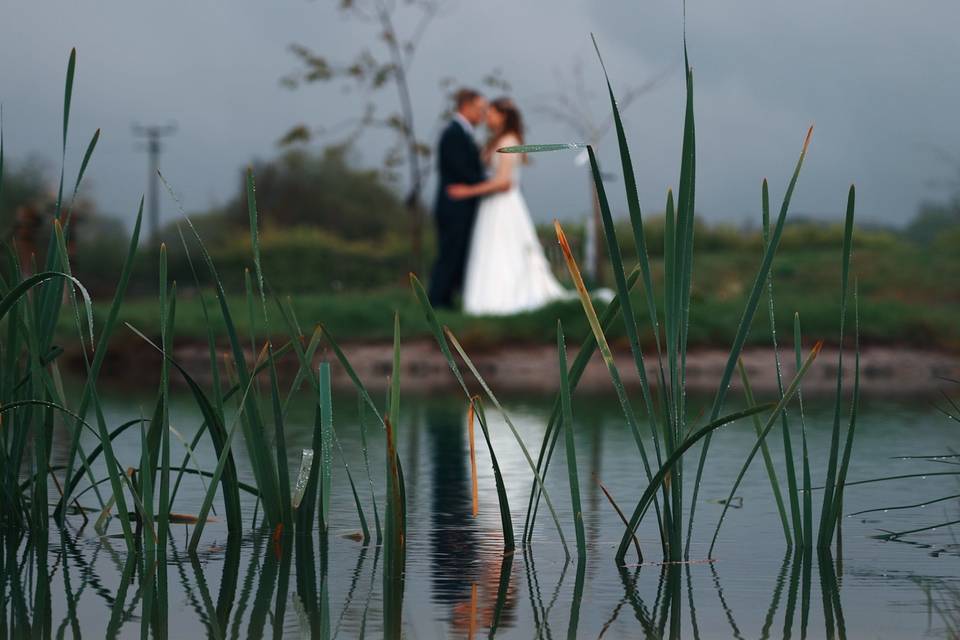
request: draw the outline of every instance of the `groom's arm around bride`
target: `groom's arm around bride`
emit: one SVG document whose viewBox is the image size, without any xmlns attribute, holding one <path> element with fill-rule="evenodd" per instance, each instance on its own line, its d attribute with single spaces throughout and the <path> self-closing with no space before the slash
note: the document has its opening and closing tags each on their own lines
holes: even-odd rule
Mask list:
<svg viewBox="0 0 960 640">
<path fill-rule="evenodd" d="M 452 308 L 454 295 L 462 285 L 470 237 L 477 209 L 478 198 L 452 200 L 446 191 L 451 184 L 478 184 L 486 179 L 480 153 L 474 138 L 474 128 L 483 121 L 486 109 L 486 101 L 478 92 L 468 89 L 462 89 L 456 93 L 456 115 L 442 133 L 438 146 L 437 161 L 439 176 L 434 212 L 437 235 L 437 257 L 431 274 L 429 297 L 433 306 Z"/>
</svg>

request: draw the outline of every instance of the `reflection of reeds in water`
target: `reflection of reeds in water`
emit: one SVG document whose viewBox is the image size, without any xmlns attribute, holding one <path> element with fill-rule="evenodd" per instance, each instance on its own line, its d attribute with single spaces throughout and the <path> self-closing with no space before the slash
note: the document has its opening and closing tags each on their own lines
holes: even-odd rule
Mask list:
<svg viewBox="0 0 960 640">
<path fill-rule="evenodd" d="M 922 589 L 926 598 L 929 611 L 938 618 L 944 627 L 945 637 L 951 640 L 960 639 L 960 589 L 942 580 L 917 579 L 918 586 Z"/>
</svg>

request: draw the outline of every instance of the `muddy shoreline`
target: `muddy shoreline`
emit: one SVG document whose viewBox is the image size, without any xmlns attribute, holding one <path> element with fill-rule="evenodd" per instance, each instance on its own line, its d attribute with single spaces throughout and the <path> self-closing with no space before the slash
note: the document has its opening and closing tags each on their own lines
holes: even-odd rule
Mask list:
<svg viewBox="0 0 960 640">
<path fill-rule="evenodd" d="M 955 386 L 943 378 L 960 379 L 960 353 L 891 346 L 870 346 L 861 351 L 861 387 L 864 394 L 903 396 L 932 395 Z M 483 349 L 466 348 L 481 374 L 497 393 L 551 393 L 557 391 L 559 380 L 555 348 L 547 345 L 517 345 Z M 401 382 L 404 391 L 418 393 L 455 390 L 457 384 L 436 344 L 427 340 L 414 340 L 403 344 Z M 158 381 L 160 356 L 137 340 L 112 345 L 101 376 L 103 384 L 135 386 L 155 385 Z M 385 390 L 392 365 L 392 344 L 367 343 L 343 343 L 342 348 L 363 382 L 371 389 Z M 690 351 L 687 360 L 687 387 L 690 392 L 714 392 L 728 356 L 725 350 L 707 348 Z M 744 350 L 742 357 L 753 387 L 759 393 L 776 392 L 776 366 L 772 349 L 752 347 Z M 835 347 L 825 347 L 807 375 L 803 387 L 806 394 L 828 394 L 835 392 L 838 351 Z M 201 384 L 210 383 L 211 375 L 207 345 L 200 343 L 180 343 L 174 349 L 174 358 Z M 581 392 L 602 393 L 613 391 L 609 375 L 600 357 L 595 354 L 585 371 L 578 388 Z M 353 385 L 332 352 L 323 345 L 318 351 L 314 361 L 329 360 L 332 364 L 332 382 L 335 388 L 349 390 Z M 635 388 L 640 384 L 629 349 L 616 349 L 615 358 L 625 386 Z M 784 362 L 783 376 L 788 379 L 794 372 L 792 347 L 787 344 L 781 355 Z M 281 360 L 281 374 L 294 375 L 298 360 L 292 353 Z M 852 385 L 854 361 L 852 350 L 843 357 L 847 384 Z M 82 372 L 82 358 L 68 353 L 68 362 L 77 373 Z M 656 380 L 655 360 L 646 354 L 648 379 Z M 220 353 L 221 366 L 229 351 L 222 345 Z M 579 348 L 571 346 L 568 359 L 572 362 Z M 173 372 L 170 380 L 175 384 L 182 384 L 182 379 Z M 739 387 L 739 376 L 734 374 L 733 387 Z"/>
</svg>

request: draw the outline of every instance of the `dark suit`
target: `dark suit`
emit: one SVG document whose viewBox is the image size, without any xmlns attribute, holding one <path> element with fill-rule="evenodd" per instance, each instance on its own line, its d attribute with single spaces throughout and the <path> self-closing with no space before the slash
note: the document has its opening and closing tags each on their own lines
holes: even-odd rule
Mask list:
<svg viewBox="0 0 960 640">
<path fill-rule="evenodd" d="M 439 184 L 434 209 L 438 248 L 438 254 L 431 273 L 429 295 L 431 303 L 436 307 L 453 307 L 453 295 L 462 287 L 469 245 L 478 205 L 478 198 L 454 200 L 447 195 L 447 187 L 453 184 L 476 184 L 485 180 L 486 176 L 476 143 L 460 122 L 454 120 L 446 128 L 440 138 L 438 149 Z"/>
</svg>

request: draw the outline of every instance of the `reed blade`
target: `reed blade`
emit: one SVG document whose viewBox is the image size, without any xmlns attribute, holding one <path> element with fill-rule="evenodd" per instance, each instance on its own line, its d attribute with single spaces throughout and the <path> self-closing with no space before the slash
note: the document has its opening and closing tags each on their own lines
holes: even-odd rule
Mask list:
<svg viewBox="0 0 960 640">
<path fill-rule="evenodd" d="M 471 400 L 468 406 L 467 421 L 467 435 L 469 447 L 470 477 L 471 491 L 471 514 L 473 518 L 477 518 L 479 511 L 478 482 L 477 469 L 475 439 L 475 411 L 474 404 L 475 400 Z"/>
<path fill-rule="evenodd" d="M 585 535 L 575 448 L 573 415 L 567 361 L 566 344 L 561 321 L 557 321 L 557 340 L 558 360 L 560 375 L 560 385 L 563 416 L 562 424 L 564 433 L 572 511 L 574 523 L 578 557 L 581 563 L 586 559 L 586 539 Z"/>
<path fill-rule="evenodd" d="M 790 513 L 793 530 L 793 538 L 798 546 L 802 546 L 803 536 L 802 519 L 800 505 L 800 498 L 794 461 L 793 447 L 788 416 L 788 412 L 783 412 L 781 416 L 782 420 L 782 434 L 787 485 L 790 508 Z M 768 302 L 768 321 L 770 325 L 771 338 L 774 354 L 778 395 L 782 395 L 784 390 L 781 357 L 777 334 L 773 278 L 771 273 L 767 279 Z M 770 224 L 770 211 L 768 182 L 765 178 L 762 182 L 761 194 L 762 208 L 762 235 L 765 247 L 769 242 Z"/>
<path fill-rule="evenodd" d="M 824 498 L 821 507 L 821 513 L 817 541 L 818 548 L 829 547 L 832 536 L 831 526 L 829 520 L 834 510 L 834 504 L 838 463 L 840 455 L 840 435 L 843 398 L 843 357 L 850 267 L 852 252 L 852 242 L 855 204 L 855 188 L 851 185 L 848 195 L 842 250 L 839 344 L 836 391 L 834 414 L 829 455 L 826 474 Z"/>
<path fill-rule="evenodd" d="M 835 497 L 832 503 L 832 511 L 826 537 L 828 546 L 833 537 L 834 530 L 839 530 L 842 514 L 843 496 L 850 459 L 852 454 L 858 414 L 860 394 L 860 337 L 858 284 L 855 280 L 853 289 L 854 311 L 854 327 L 855 355 L 854 380 L 846 438 L 836 483 Z"/>
<path fill-rule="evenodd" d="M 515 154 L 526 154 L 581 149 L 585 148 L 588 145 L 581 143 L 562 143 L 558 144 L 537 144 L 508 146 L 497 149 L 498 153 Z"/>
<path fill-rule="evenodd" d="M 267 309 L 264 285 L 264 278 L 261 265 L 260 242 L 259 234 L 258 215 L 255 194 L 255 182 L 252 169 L 247 169 L 245 182 L 248 210 L 249 225 L 254 266 L 259 294 L 265 323 L 267 322 Z"/>
<path fill-rule="evenodd" d="M 67 229 L 72 218 L 73 209 L 79 189 L 82 180 L 97 144 L 100 136 L 101 131 L 98 127 L 88 144 L 80 165 L 71 196 L 70 206 L 63 222 L 64 227 Z"/>
<path fill-rule="evenodd" d="M 802 509 L 803 530 L 802 541 L 805 554 L 808 558 L 812 547 L 812 530 L 813 526 L 812 503 L 812 484 L 803 400 L 802 387 L 798 387 L 797 394 L 801 431 L 802 463 Z M 799 370 L 802 358 L 802 337 L 799 313 L 795 313 L 793 327 L 795 359 L 795 368 Z"/>
<path fill-rule="evenodd" d="M 321 362 L 318 371 L 318 375 L 320 394 L 319 401 L 321 422 L 320 471 L 319 487 L 320 495 L 320 527 L 325 536 L 329 526 L 329 520 L 332 492 L 333 418 L 332 397 L 330 375 L 330 366 L 328 362 Z"/>
<path fill-rule="evenodd" d="M 775 501 L 783 530 L 785 541 L 788 547 L 792 546 L 793 542 L 778 478 L 766 441 L 764 438 L 761 442 L 761 453 L 768 478 Z M 742 358 L 738 362 L 738 369 L 744 389 L 744 396 L 747 406 L 754 406 L 756 403 L 750 382 Z M 759 417 L 755 414 L 752 420 L 757 437 L 761 437 L 762 427 Z"/>
<path fill-rule="evenodd" d="M 271 399 L 274 417 L 276 458 L 280 498 L 281 522 L 288 531 L 293 525 L 293 499 L 289 476 L 289 471 L 283 413 L 275 361 L 276 359 L 272 343 L 267 341 L 267 357 L 269 366 Z"/>
<path fill-rule="evenodd" d="M 376 534 L 376 545 L 382 544 L 382 530 L 377 503 L 375 487 L 369 461 L 368 449 L 366 431 L 366 408 L 362 397 L 358 392 L 358 419 L 361 441 L 361 451 L 370 491 L 370 499 L 373 509 Z"/>
</svg>

